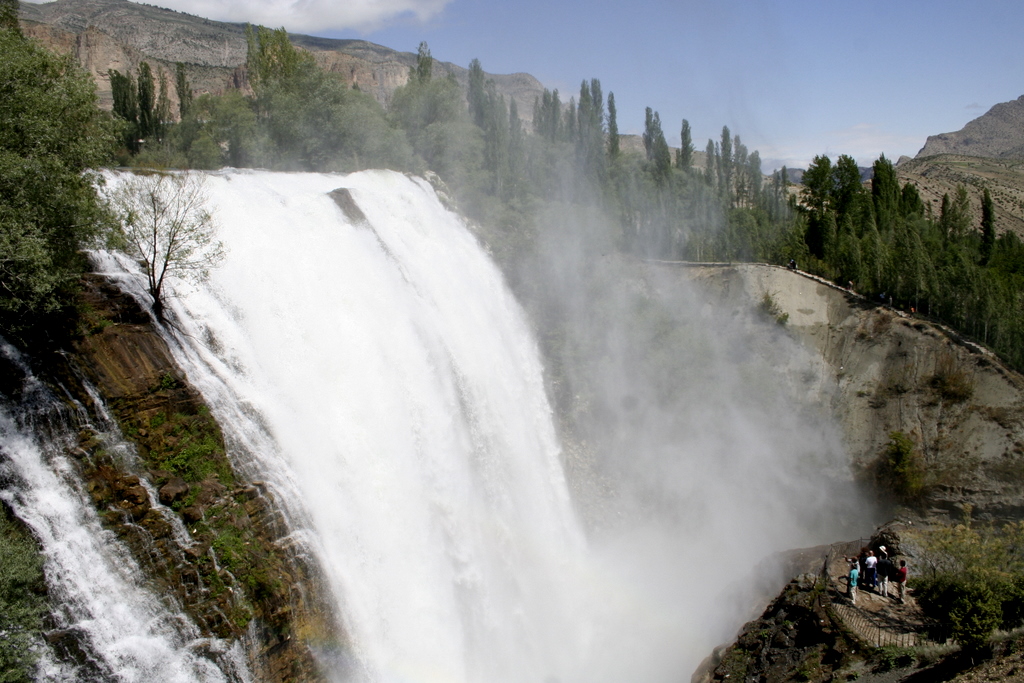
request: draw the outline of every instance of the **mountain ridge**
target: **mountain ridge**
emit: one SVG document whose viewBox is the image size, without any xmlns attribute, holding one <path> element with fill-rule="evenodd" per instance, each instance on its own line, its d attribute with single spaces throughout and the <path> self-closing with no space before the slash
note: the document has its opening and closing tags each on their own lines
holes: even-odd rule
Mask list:
<svg viewBox="0 0 1024 683">
<path fill-rule="evenodd" d="M 108 70 L 135 70 L 142 61 L 149 61 L 156 71 L 163 69 L 171 78 L 176 62 L 187 64 L 191 85 L 197 93 L 219 94 L 230 88 L 248 88 L 244 68 L 246 57 L 245 24 L 215 21 L 177 11 L 121 0 L 58 0 L 44 4 L 20 3 L 19 14 L 24 32 L 54 51 L 70 52 L 95 79 L 101 108 L 112 109 L 112 98 Z M 325 70 L 342 75 L 348 83 L 374 96 L 385 107 L 394 91 L 408 81 L 409 68 L 416 65 L 416 55 L 357 39 L 338 39 L 288 33 L 293 44 L 311 53 Z M 537 79 L 526 73 L 486 74 L 501 95 L 515 100 L 522 120 L 532 122 L 533 103 L 545 90 Z M 468 68 L 435 59 L 434 68 L 437 76 L 453 75 L 465 90 L 468 83 Z M 177 93 L 169 88 L 173 109 L 177 111 Z"/>
<path fill-rule="evenodd" d="M 1024 159 L 1024 94 L 1015 100 L 999 103 L 990 108 L 985 114 L 969 122 L 959 131 L 929 136 L 924 146 L 914 158 L 920 159 L 941 154 L 954 154 L 1001 159 Z"/>
</svg>

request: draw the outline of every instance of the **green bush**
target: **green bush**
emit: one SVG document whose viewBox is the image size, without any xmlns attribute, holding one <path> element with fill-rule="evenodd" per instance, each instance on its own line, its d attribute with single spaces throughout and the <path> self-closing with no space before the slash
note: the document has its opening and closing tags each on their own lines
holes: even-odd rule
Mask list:
<svg viewBox="0 0 1024 683">
<path fill-rule="evenodd" d="M 921 457 L 912 438 L 900 431 L 890 432 L 890 440 L 886 446 L 877 464 L 877 479 L 881 488 L 894 494 L 902 501 L 907 502 L 917 499 L 924 490 L 925 478 L 925 468 Z"/>
<path fill-rule="evenodd" d="M 925 614 L 934 619 L 936 624 L 933 635 L 940 640 L 951 638 L 957 641 L 964 650 L 973 651 L 981 649 L 991 635 L 1003 623 L 1003 613 L 1001 597 L 1001 587 L 998 581 L 984 580 L 944 572 L 932 578 L 915 580 L 913 585 L 918 602 Z"/>
<path fill-rule="evenodd" d="M 36 656 L 33 647 L 39 640 L 46 611 L 45 590 L 42 568 L 42 560 L 35 542 L 27 531 L 9 517 L 6 508 L 0 507 L 0 683 L 11 683 L 34 680 Z"/>
</svg>

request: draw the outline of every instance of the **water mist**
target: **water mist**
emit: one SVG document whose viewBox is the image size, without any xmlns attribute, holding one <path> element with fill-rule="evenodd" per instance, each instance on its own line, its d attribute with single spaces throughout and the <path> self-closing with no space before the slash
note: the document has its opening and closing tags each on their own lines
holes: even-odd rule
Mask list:
<svg viewBox="0 0 1024 683">
<path fill-rule="evenodd" d="M 209 175 L 206 184 L 228 257 L 201 289 L 177 285 L 168 307 L 168 341 L 192 383 L 201 391 L 224 429 L 230 456 L 243 475 L 265 480 L 281 502 L 296 540 L 313 552 L 328 579 L 346 644 L 322 644 L 320 656 L 339 681 L 551 682 L 679 681 L 741 623 L 732 597 L 757 563 L 773 551 L 817 540 L 837 509 L 828 486 L 842 459 L 835 435 L 808 405 L 801 388 L 744 345 L 744 327 L 705 308 L 673 280 L 609 265 L 598 280 L 584 275 L 602 262 L 584 253 L 556 264 L 542 260 L 534 274 L 552 296 L 546 312 L 560 315 L 576 359 L 559 359 L 555 380 L 573 388 L 557 404 L 590 415 L 575 422 L 572 449 L 585 453 L 567 481 L 562 462 L 575 459 L 560 446 L 538 349 L 524 312 L 466 225 L 444 206 L 426 182 L 383 170 L 342 176 L 229 171 Z M 99 253 L 98 264 L 142 300 L 147 298 L 135 264 Z M 340 187 L 359 211 L 345 210 L 329 194 Z M 574 251 L 555 243 L 562 257 Z"/>
</svg>

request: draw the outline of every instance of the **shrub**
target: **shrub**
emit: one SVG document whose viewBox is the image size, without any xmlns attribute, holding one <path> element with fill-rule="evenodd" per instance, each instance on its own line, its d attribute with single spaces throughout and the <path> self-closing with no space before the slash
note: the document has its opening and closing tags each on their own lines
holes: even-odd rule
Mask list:
<svg viewBox="0 0 1024 683">
<path fill-rule="evenodd" d="M 946 352 L 937 357 L 935 373 L 931 379 L 931 385 L 936 390 L 943 400 L 954 403 L 967 401 L 972 395 L 974 388 L 973 378 L 953 352 Z"/>
<path fill-rule="evenodd" d="M 885 447 L 877 465 L 877 474 L 878 482 L 882 489 L 891 492 L 904 501 L 910 501 L 918 498 L 923 491 L 925 470 L 922 458 L 912 438 L 901 431 L 890 432 L 890 440 Z"/>
<path fill-rule="evenodd" d="M 783 326 L 787 324 L 789 318 L 789 314 L 783 311 L 781 307 L 771 293 L 766 291 L 761 300 L 759 307 L 762 313 L 775 320 L 776 323 Z"/>
</svg>

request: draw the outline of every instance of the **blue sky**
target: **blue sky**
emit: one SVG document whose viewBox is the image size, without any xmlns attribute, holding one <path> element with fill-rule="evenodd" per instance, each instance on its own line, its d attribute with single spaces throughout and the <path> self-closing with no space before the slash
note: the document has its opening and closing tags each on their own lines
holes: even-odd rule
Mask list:
<svg viewBox="0 0 1024 683">
<path fill-rule="evenodd" d="M 581 79 L 600 78 L 604 92 L 615 92 L 621 132 L 641 132 L 647 105 L 659 112 L 670 144 L 677 144 L 682 118 L 689 119 L 698 150 L 726 124 L 751 150 L 759 149 L 767 170 L 776 165 L 804 166 L 816 154 L 850 154 L 865 166 L 883 152 L 892 159 L 917 153 L 928 135 L 958 130 L 992 106 L 1024 95 L 1024 7 L 1019 0 L 902 0 L 846 2 L 827 0 L 602 0 L 587 2 L 580 0 L 263 0 L 148 0 L 156 4 L 214 19 L 249 21 L 315 35 L 365 39 L 396 49 L 412 51 L 426 39 L 435 58 L 466 66 L 477 57 L 488 73 L 528 72 L 567 98 L 578 92 Z"/>
</svg>

